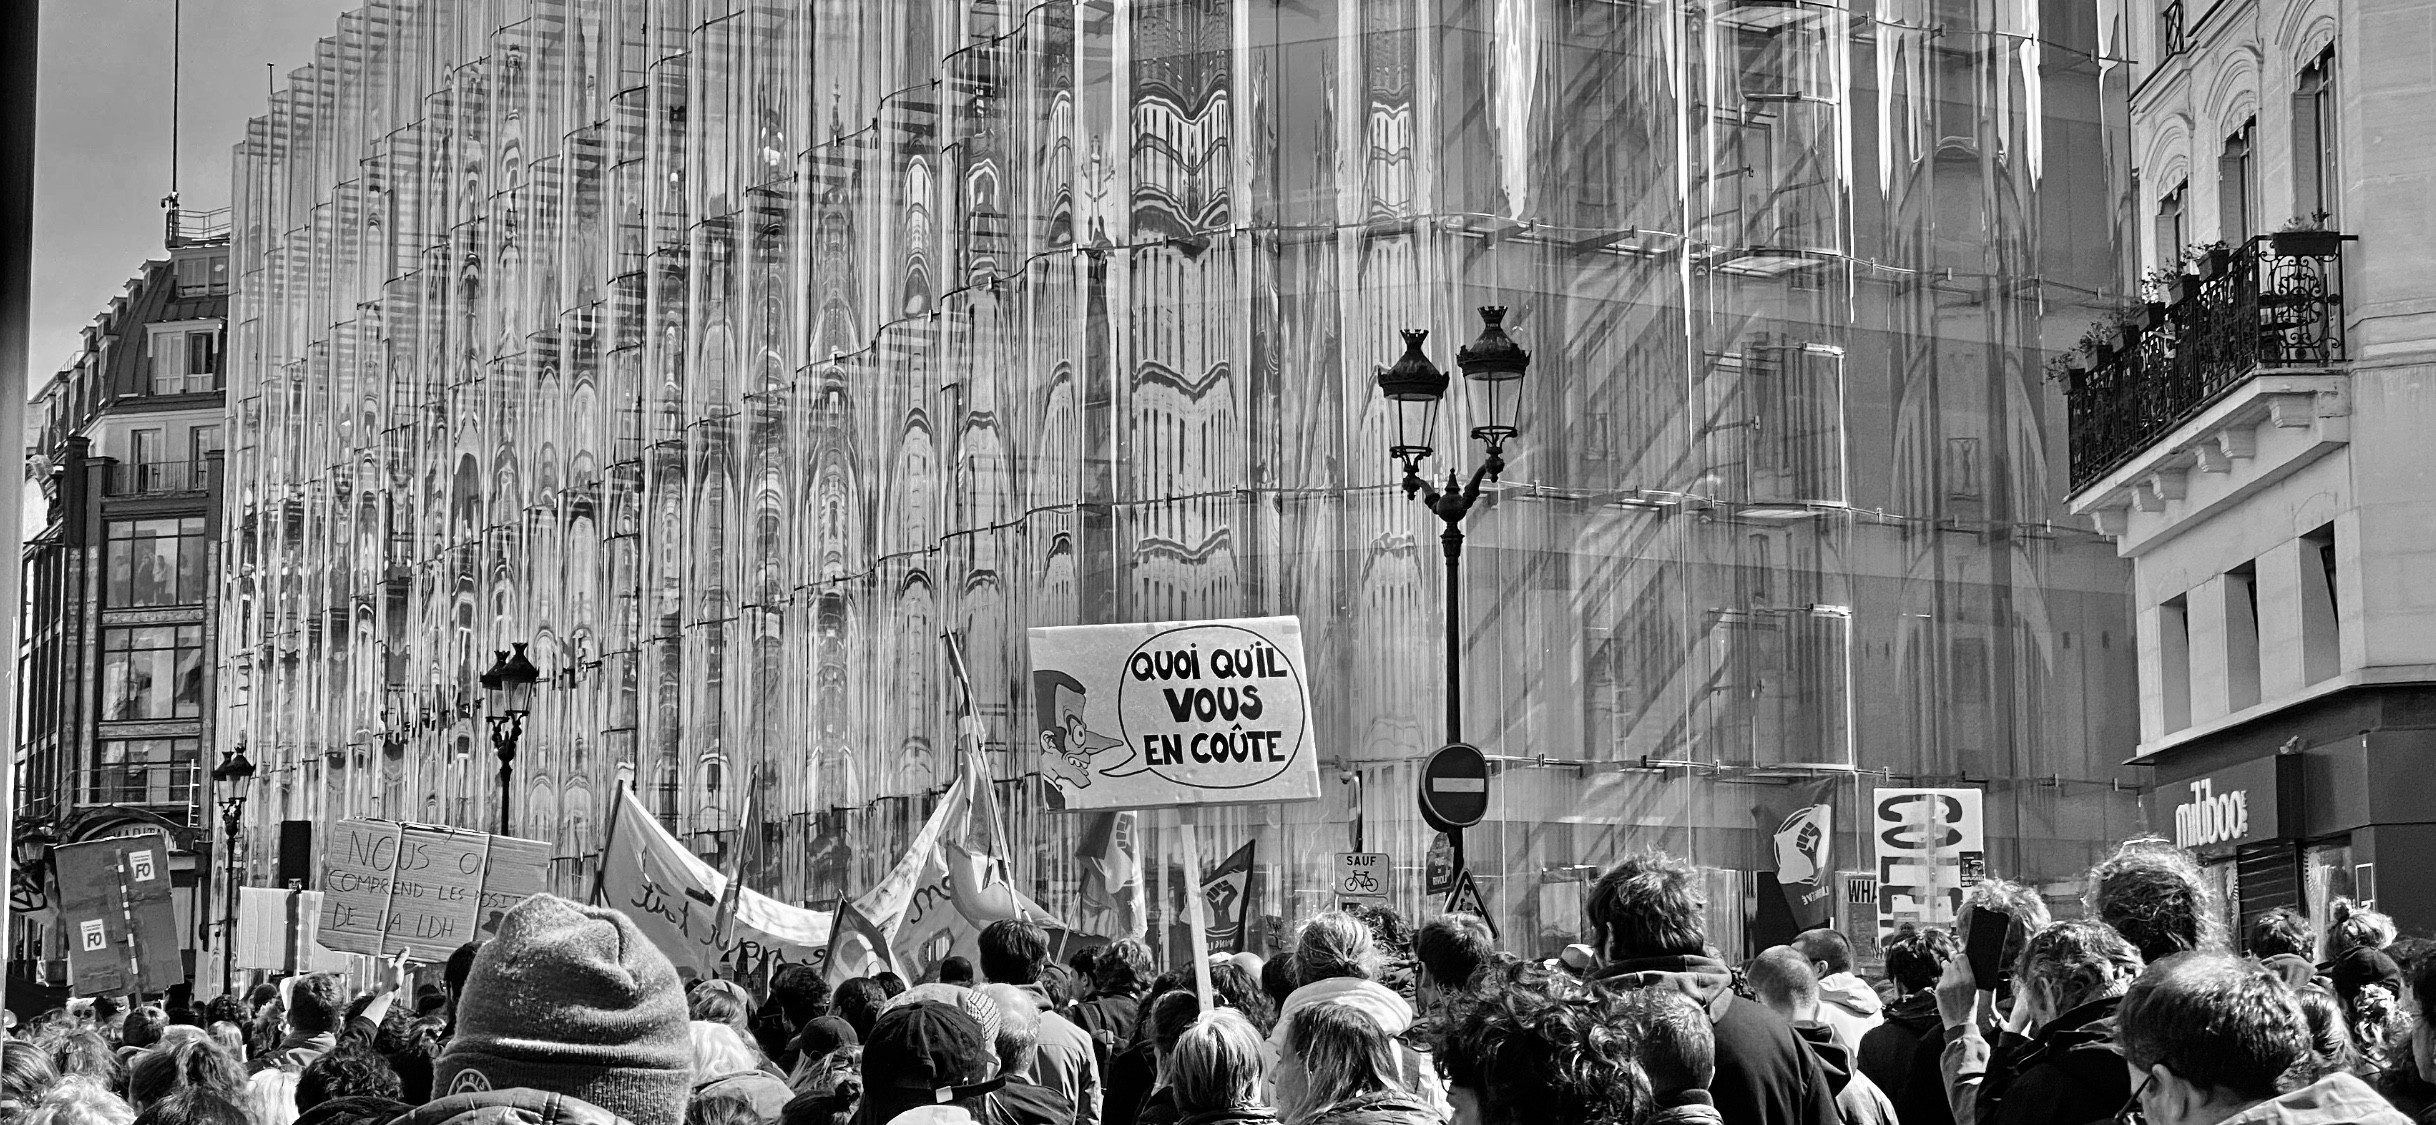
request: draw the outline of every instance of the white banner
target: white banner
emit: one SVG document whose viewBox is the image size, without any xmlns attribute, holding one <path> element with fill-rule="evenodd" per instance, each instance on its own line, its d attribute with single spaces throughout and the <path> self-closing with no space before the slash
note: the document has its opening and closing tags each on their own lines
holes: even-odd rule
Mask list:
<svg viewBox="0 0 2436 1125">
<path fill-rule="evenodd" d="M 1962 902 L 1963 890 L 1985 875 L 1985 834 L 1982 791 L 1975 789 L 1875 789 L 1871 830 L 1876 843 L 1878 888 L 1877 912 L 1880 937 L 1891 935 L 1903 922 L 1922 927 L 1953 925 Z"/>
<path fill-rule="evenodd" d="M 600 890 L 601 903 L 624 911 L 679 969 L 708 980 L 725 967 L 731 970 L 754 969 L 762 963 L 819 965 L 825 958 L 830 928 L 829 914 L 789 906 L 748 888 L 740 891 L 731 939 L 723 946 L 714 934 L 718 904 L 727 882 L 723 875 L 683 847 L 635 797 L 630 788 L 621 788 L 603 855 Z"/>
<path fill-rule="evenodd" d="M 1311 690 L 1297 617 L 1271 617 L 1210 621 L 1034 628 L 1030 634 L 1035 723 L 1022 742 L 1031 748 L 1055 809 L 1128 809 L 1306 800 L 1319 796 L 1317 753 L 1310 709 Z"/>
</svg>

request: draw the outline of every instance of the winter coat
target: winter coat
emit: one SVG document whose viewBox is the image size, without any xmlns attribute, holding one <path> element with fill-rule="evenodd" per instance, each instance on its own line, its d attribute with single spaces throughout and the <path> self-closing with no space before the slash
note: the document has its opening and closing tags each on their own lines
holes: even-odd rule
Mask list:
<svg viewBox="0 0 2436 1125">
<path fill-rule="evenodd" d="M 1097 1057 L 1104 1073 L 1113 1056 L 1132 1045 L 1140 1003 L 1139 994 L 1098 993 L 1076 1006 L 1070 1021 L 1091 1037 L 1097 1050 Z"/>
<path fill-rule="evenodd" d="M 795 1095 L 784 1080 L 764 1070 L 755 1069 L 715 1077 L 698 1083 L 693 1087 L 693 1099 L 698 1100 L 716 1094 L 739 1095 L 749 1102 L 757 1116 L 765 1123 L 777 1123 L 784 1108 Z"/>
<path fill-rule="evenodd" d="M 1943 1062 L 1944 1050 L 1951 1036 L 1940 1019 L 1935 1019 L 1916 1045 L 1909 1069 L 1900 1092 L 1893 1092 L 1898 1114 L 1905 1125 L 1957 1125 L 1946 1092 Z"/>
<path fill-rule="evenodd" d="M 1004 1086 L 987 1096 L 984 1112 L 980 1116 L 986 1125 L 1071 1125 L 1076 1120 L 1073 1104 L 1059 1091 L 1020 1077 L 1010 1077 Z"/>
<path fill-rule="evenodd" d="M 1941 1027 L 1932 991 L 1923 990 L 1896 1002 L 1885 1010 L 1883 1021 L 1867 1033 L 1857 1045 L 1857 1068 L 1891 1098 L 1899 1098 L 1909 1077 L 1913 1056 L 1921 1038 Z"/>
<path fill-rule="evenodd" d="M 1686 1090 L 1663 1098 L 1655 1108 L 1645 1125 L 1723 1125 L 1722 1119 L 1707 1090 Z"/>
<path fill-rule="evenodd" d="M 513 1088 L 452 1094 L 417 1107 L 393 1120 L 389 1125 L 632 1125 L 620 1116 L 576 1097 L 528 1088 Z"/>
<path fill-rule="evenodd" d="M 1834 1094 L 1818 1059 L 1784 1019 L 1757 1002 L 1740 998 L 1730 991 L 1730 973 L 1720 961 L 1704 956 L 1672 956 L 1621 961 L 1602 969 L 1594 979 L 1607 988 L 1630 991 L 1659 986 L 1680 991 L 1708 1009 L 1715 1038 L 1716 1074 L 1708 1090 L 1726 1125 L 1840 1125 Z"/>
<path fill-rule="evenodd" d="M 1864 1037 L 1885 1021 L 1884 1004 L 1872 987 L 1850 972 L 1840 972 L 1825 977 L 1818 981 L 1821 1004 L 1818 1020 L 1833 1029 L 1839 1042 L 1849 1051 L 1857 1052 Z"/>
<path fill-rule="evenodd" d="M 1037 1084 L 1060 1093 L 1072 1108 L 1074 1125 L 1100 1125 L 1103 1093 L 1101 1067 L 1091 1034 L 1059 1013 L 1046 990 L 1037 985 L 1018 986 L 1032 1000 L 1039 1015 L 1038 1040 L 1032 1074 Z"/>
<path fill-rule="evenodd" d="M 335 1048 L 337 1043 L 337 1033 L 328 1032 L 312 1035 L 292 1032 L 282 1039 L 273 1050 L 256 1061 L 252 1069 L 257 1073 L 264 1070 L 277 1069 L 299 1073 L 307 1066 Z"/>
<path fill-rule="evenodd" d="M 1290 1120 L 1292 1125 L 1438 1125 L 1447 1120 L 1447 1115 L 1419 1097 L 1401 1092 L 1379 1092 L 1316 1108 L 1303 1117 Z"/>
<path fill-rule="evenodd" d="M 1103 1094 L 1102 1125 L 1137 1125 L 1139 1113 L 1156 1084 L 1156 1059 L 1153 1045 L 1146 1042 L 1121 1049 L 1106 1066 Z"/>
<path fill-rule="evenodd" d="M 1951 1036 L 1943 1055 L 1949 1102 L 1958 1125 L 2077 1125 L 2108 1118 L 2131 1099 L 2133 1091 L 2128 1071 L 2114 1042 L 2114 1014 L 2121 1001 L 2117 996 L 2080 1005 L 2038 1028 L 2032 1036 L 2003 1035 L 1993 1045 L 1974 1029 Z"/>
<path fill-rule="evenodd" d="M 1853 1068 L 1852 1055 L 1835 1030 L 1822 1022 L 1809 1021 L 1794 1023 L 1796 1034 L 1813 1050 L 1827 1076 L 1829 1085 L 1836 1093 L 1836 1105 L 1843 1125 L 1897 1125 L 1898 1120 L 1892 1102 L 1873 1081 Z"/>
<path fill-rule="evenodd" d="M 1304 1104 L 1308 1075 L 1300 1060 L 1288 1050 L 1288 1033 L 1294 1016 L 1304 1009 L 1328 1003 L 1344 1004 L 1364 1013 L 1390 1038 L 1397 1040 L 1399 1074 L 1408 1090 L 1439 1114 L 1439 1121 L 1453 1114 L 1442 1083 L 1425 1055 L 1402 1039 L 1413 1027 L 1415 1012 L 1402 996 L 1375 981 L 1342 977 L 1311 982 L 1289 994 L 1265 1049 L 1271 1104 L 1280 1118 L 1295 1123 L 1311 1108 Z"/>
<path fill-rule="evenodd" d="M 2395 1109 L 2365 1083 L 2346 1073 L 2335 1073 L 2305 1087 L 2251 1107 L 2225 1119 L 2220 1125 L 2410 1125 L 2410 1119 Z"/>
</svg>

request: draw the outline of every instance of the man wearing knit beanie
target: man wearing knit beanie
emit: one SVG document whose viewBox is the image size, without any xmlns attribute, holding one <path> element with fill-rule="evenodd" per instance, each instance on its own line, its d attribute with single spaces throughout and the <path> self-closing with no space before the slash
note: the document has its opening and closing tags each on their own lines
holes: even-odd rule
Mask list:
<svg viewBox="0 0 2436 1125">
<path fill-rule="evenodd" d="M 543 893 L 510 910 L 474 960 L 459 1007 L 456 1033 L 433 1066 L 433 1102 L 400 1119 L 396 1125 L 457 1125 L 535 1113 L 576 1125 L 611 1125 L 612 1116 L 634 1125 L 683 1125 L 694 1076 L 686 1003 L 679 980 L 667 958 L 620 911 L 585 906 Z"/>
</svg>

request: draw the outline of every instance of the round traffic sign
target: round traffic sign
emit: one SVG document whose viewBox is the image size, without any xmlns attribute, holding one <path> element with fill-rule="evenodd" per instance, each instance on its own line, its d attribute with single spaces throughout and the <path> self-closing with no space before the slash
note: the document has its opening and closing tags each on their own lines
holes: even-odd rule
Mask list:
<svg viewBox="0 0 2436 1125">
<path fill-rule="evenodd" d="M 1425 821 L 1440 832 L 1453 831 L 1477 825 L 1487 813 L 1489 769 L 1485 755 L 1474 745 L 1459 742 L 1446 745 L 1431 755 L 1420 774 L 1419 808 Z"/>
</svg>

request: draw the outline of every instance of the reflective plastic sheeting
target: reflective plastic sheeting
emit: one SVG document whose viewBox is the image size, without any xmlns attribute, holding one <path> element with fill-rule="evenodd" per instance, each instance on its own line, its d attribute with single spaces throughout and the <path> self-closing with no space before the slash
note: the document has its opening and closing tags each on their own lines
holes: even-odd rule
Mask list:
<svg viewBox="0 0 2436 1125">
<path fill-rule="evenodd" d="M 2114 780 L 2137 735 L 2125 573 L 2108 544 L 2061 521 L 2063 410 L 2040 362 L 2116 298 L 2122 70 L 2099 57 L 2095 6 L 2027 0 L 1893 0 L 1869 5 L 1715 0 L 1050 0 L 390 0 L 349 13 L 239 146 L 221 720 L 279 784 L 271 819 L 365 816 L 488 825 L 498 797 L 478 675 L 516 640 L 545 673 L 509 795 L 518 832 L 555 841 L 563 889 L 578 889 L 621 767 L 664 821 L 707 855 L 742 847 L 753 883 L 788 901 L 826 901 L 878 878 L 947 779 L 954 697 L 940 636 L 963 633 L 1023 881 L 1084 929 L 1169 932 L 1184 888 L 1171 815 L 1140 821 L 1144 912 L 1122 917 L 1082 893 L 1109 826 L 1041 810 L 1024 629 L 1035 625 L 1297 614 L 1305 621 L 1329 797 L 1311 805 L 1206 812 L 1201 855 L 1257 838 L 1256 935 L 1327 906 L 1329 855 L 1362 842 L 1394 857 L 1393 902 L 1424 914 L 1416 760 L 1443 739 L 1444 587 L 1437 521 L 1397 487 L 1392 416 L 1371 381 L 1418 326 L 1445 367 L 1492 303 L 1533 356 L 1508 469 L 1466 525 L 1463 733 L 1501 761 L 1488 820 L 1465 843 L 1508 943 L 1541 952 L 1581 938 L 1580 879 L 1630 849 L 1660 845 L 1708 869 L 1713 938 L 1738 949 L 1771 851 L 1761 809 L 1800 781 L 1837 777 L 1833 867 L 1869 870 L 1868 788 L 1930 781 L 1988 786 L 1993 870 L 2060 889 L 2139 817 Z M 1432 476 L 1476 463 L 1476 412 L 1456 395 L 1441 417 Z"/>
</svg>

